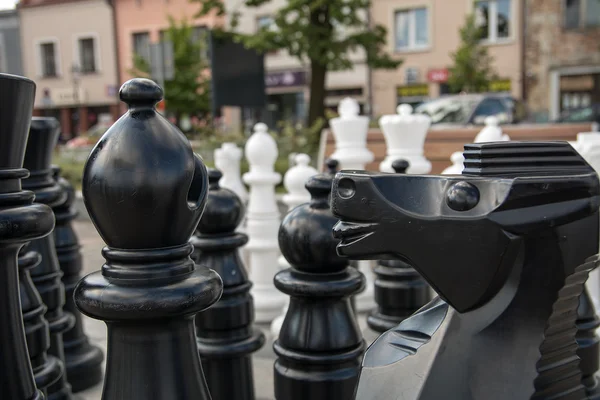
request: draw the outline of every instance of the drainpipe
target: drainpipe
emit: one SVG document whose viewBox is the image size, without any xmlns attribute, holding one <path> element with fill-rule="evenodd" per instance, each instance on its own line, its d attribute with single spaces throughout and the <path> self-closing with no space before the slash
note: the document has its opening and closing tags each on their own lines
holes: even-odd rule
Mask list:
<svg viewBox="0 0 600 400">
<path fill-rule="evenodd" d="M 371 66 L 367 62 L 367 80 L 366 84 L 367 96 L 368 111 L 368 115 L 372 120 L 373 116 L 373 104 L 372 81 L 372 70 Z M 371 5 L 368 6 L 367 13 L 367 25 L 370 30 L 372 28 L 371 23 Z"/>
<path fill-rule="evenodd" d="M 116 83 L 117 93 L 122 81 L 120 66 L 120 61 L 119 44 L 117 24 L 117 17 L 116 2 L 119 0 L 107 0 L 108 5 L 112 8 L 113 28 L 114 43 L 115 53 L 116 77 Z M 116 104 L 118 114 L 120 114 L 120 103 L 118 100 Z"/>
<path fill-rule="evenodd" d="M 525 103 L 527 99 L 527 73 L 526 69 L 527 65 L 526 60 L 527 30 L 527 0 L 522 0 L 521 3 L 521 34 L 521 83 L 522 99 Z"/>
</svg>

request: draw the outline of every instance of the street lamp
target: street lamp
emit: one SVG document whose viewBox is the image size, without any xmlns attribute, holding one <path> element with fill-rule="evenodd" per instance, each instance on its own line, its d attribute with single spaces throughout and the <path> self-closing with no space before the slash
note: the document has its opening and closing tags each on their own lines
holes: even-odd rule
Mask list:
<svg viewBox="0 0 600 400">
<path fill-rule="evenodd" d="M 73 97 L 75 105 L 75 118 L 76 124 L 73 130 L 73 137 L 77 136 L 79 129 L 79 116 L 80 112 L 79 107 L 79 84 L 81 75 L 79 66 L 77 64 L 73 64 L 71 68 L 71 73 L 74 90 Z"/>
</svg>

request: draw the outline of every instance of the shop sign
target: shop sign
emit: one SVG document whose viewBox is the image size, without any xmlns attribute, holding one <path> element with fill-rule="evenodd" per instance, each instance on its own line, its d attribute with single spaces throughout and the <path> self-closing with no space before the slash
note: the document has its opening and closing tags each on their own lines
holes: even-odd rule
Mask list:
<svg viewBox="0 0 600 400">
<path fill-rule="evenodd" d="M 41 98 L 40 99 L 40 107 L 74 106 L 78 104 L 82 104 L 87 101 L 86 92 L 83 88 L 79 88 L 76 92 L 74 88 L 56 88 L 52 89 L 45 89 Z"/>
<path fill-rule="evenodd" d="M 306 75 L 306 71 L 285 71 L 281 72 L 275 72 L 267 73 L 265 77 L 265 86 L 268 88 L 286 87 L 301 86 L 306 84 L 307 80 Z"/>
<path fill-rule="evenodd" d="M 443 68 L 439 69 L 430 69 L 427 74 L 427 81 L 433 83 L 446 83 L 448 80 L 449 76 L 449 72 L 447 68 Z"/>
<path fill-rule="evenodd" d="M 501 79 L 499 80 L 494 80 L 490 82 L 489 89 L 492 92 L 510 92 L 511 90 L 511 80 L 509 79 Z"/>
<path fill-rule="evenodd" d="M 397 95 L 400 97 L 408 97 L 425 96 L 429 96 L 429 88 L 428 84 L 419 84 L 415 85 L 397 86 Z"/>
<path fill-rule="evenodd" d="M 594 77 L 591 75 L 580 75 L 578 76 L 562 76 L 560 79 L 560 89 L 563 91 L 586 91 L 594 89 Z"/>
</svg>

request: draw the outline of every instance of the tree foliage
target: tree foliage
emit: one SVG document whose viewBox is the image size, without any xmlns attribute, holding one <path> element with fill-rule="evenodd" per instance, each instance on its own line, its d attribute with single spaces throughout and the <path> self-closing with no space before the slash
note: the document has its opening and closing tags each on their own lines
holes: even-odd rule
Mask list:
<svg viewBox="0 0 600 400">
<path fill-rule="evenodd" d="M 164 85 L 165 94 L 164 98 L 167 111 L 174 114 L 178 122 L 182 116 L 195 116 L 201 118 L 207 118 L 210 114 L 211 109 L 210 94 L 210 77 L 205 71 L 208 65 L 205 55 L 206 40 L 202 38 L 195 38 L 193 28 L 185 19 L 179 22 L 169 16 L 169 27 L 165 32 L 165 39 L 173 44 L 173 62 L 174 72 L 173 79 L 165 80 Z M 151 69 L 149 61 L 138 53 L 133 55 L 133 69 L 129 72 L 135 76 L 149 78 Z"/>
<path fill-rule="evenodd" d="M 475 15 L 468 15 L 465 24 L 460 30 L 461 43 L 457 51 L 450 55 L 454 63 L 449 69 L 450 73 L 448 83 L 451 91 L 456 93 L 461 92 L 479 92 L 488 90 L 490 82 L 495 78 L 495 73 L 492 66 L 493 59 L 488 53 L 488 49 L 480 43 L 482 32 L 476 23 Z"/>
<path fill-rule="evenodd" d="M 364 52 L 367 64 L 373 68 L 396 69 L 402 62 L 392 58 L 382 50 L 386 42 L 386 29 L 380 25 L 373 26 L 367 22 L 367 12 L 370 7 L 371 0 L 286 0 L 285 4 L 276 10 L 272 16 L 274 24 L 269 27 L 263 27 L 251 34 L 236 32 L 238 25 L 241 11 L 236 9 L 226 10 L 223 0 L 189 0 L 201 4 L 201 8 L 197 16 L 202 16 L 215 11 L 219 16 L 228 16 L 230 26 L 220 29 L 233 34 L 235 39 L 242 42 L 245 46 L 263 53 L 279 50 L 284 50 L 310 67 L 311 76 L 309 109 L 307 126 L 324 123 L 325 76 L 328 71 L 351 69 L 354 65 L 351 58 L 353 52 L 360 50 Z M 247 7 L 254 8 L 269 4 L 271 0 L 246 0 L 241 3 Z"/>
</svg>

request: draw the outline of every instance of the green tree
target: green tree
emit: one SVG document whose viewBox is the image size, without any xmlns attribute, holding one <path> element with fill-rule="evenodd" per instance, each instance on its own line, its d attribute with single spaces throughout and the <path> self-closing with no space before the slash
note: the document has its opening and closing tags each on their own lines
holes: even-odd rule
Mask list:
<svg viewBox="0 0 600 400">
<path fill-rule="evenodd" d="M 450 55 L 454 63 L 449 69 L 450 75 L 448 79 L 448 84 L 452 92 L 457 93 L 462 91 L 467 92 L 477 92 L 486 91 L 489 87 L 490 82 L 495 78 L 495 73 L 492 67 L 493 59 L 488 53 L 488 49 L 480 43 L 482 35 L 482 29 L 476 25 L 475 15 L 472 14 L 467 16 L 465 24 L 460 30 L 461 43 L 457 51 Z"/>
<path fill-rule="evenodd" d="M 367 65 L 377 69 L 395 69 L 401 64 L 400 60 L 393 59 L 383 51 L 386 40 L 386 29 L 380 25 L 373 25 L 368 22 L 366 16 L 370 6 L 371 0 L 286 0 L 286 4 L 276 10 L 272 16 L 274 23 L 274 27 L 263 27 L 253 34 L 242 34 L 235 31 L 240 17 L 240 11 L 226 10 L 223 0 L 189 0 L 201 4 L 201 8 L 197 16 L 202 16 L 214 11 L 221 16 L 229 15 L 231 26 L 220 29 L 234 35 L 234 39 L 242 42 L 247 48 L 251 48 L 263 53 L 282 49 L 310 66 L 310 99 L 307 126 L 312 127 L 325 123 L 325 78 L 328 71 L 351 69 L 353 64 L 350 58 L 350 52 L 364 48 Z M 272 0 L 244 0 L 245 6 L 255 8 L 267 4 Z"/>
<path fill-rule="evenodd" d="M 208 74 L 204 73 L 207 66 L 207 61 L 203 54 L 206 44 L 205 38 L 195 38 L 193 28 L 185 19 L 179 22 L 169 16 L 169 27 L 165 33 L 165 39 L 173 43 L 173 60 L 174 74 L 173 79 L 164 81 L 165 101 L 166 109 L 176 116 L 178 122 L 183 115 L 208 118 L 211 110 L 210 93 L 210 80 Z M 150 64 L 145 58 L 138 54 L 133 54 L 133 69 L 129 72 L 136 77 L 150 77 Z"/>
</svg>

